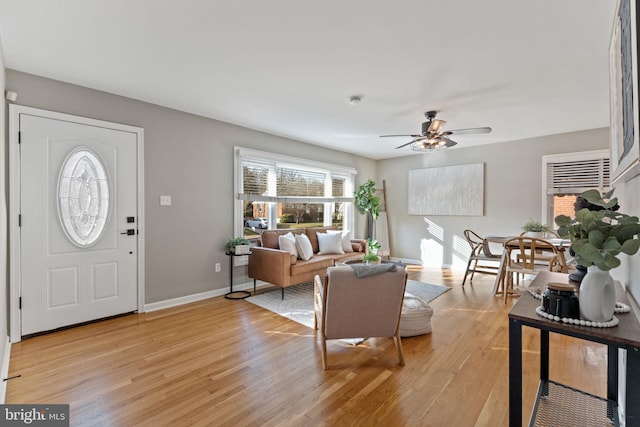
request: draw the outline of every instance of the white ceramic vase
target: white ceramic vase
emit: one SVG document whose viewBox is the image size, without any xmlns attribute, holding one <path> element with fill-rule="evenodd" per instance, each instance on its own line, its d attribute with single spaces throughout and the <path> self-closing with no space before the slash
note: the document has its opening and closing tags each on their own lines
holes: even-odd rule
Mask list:
<svg viewBox="0 0 640 427">
<path fill-rule="evenodd" d="M 524 237 L 537 238 L 544 238 L 545 234 L 545 232 L 539 232 L 529 231 L 524 234 Z"/>
<path fill-rule="evenodd" d="M 615 307 L 615 287 L 613 279 L 609 272 L 602 270 L 596 266 L 589 266 L 580 286 L 579 299 L 580 311 L 583 317 L 588 320 L 602 322 L 612 320 Z"/>
</svg>

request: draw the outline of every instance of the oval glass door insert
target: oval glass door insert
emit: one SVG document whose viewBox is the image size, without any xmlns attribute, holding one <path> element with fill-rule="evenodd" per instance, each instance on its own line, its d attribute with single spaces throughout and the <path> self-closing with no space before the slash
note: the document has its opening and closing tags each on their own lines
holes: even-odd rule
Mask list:
<svg viewBox="0 0 640 427">
<path fill-rule="evenodd" d="M 59 217 L 64 231 L 69 240 L 75 245 L 81 247 L 87 247 L 96 243 L 103 233 L 106 225 L 109 208 L 109 183 L 105 167 L 99 157 L 88 148 L 83 147 L 76 149 L 69 154 L 62 166 L 58 182 L 58 197 Z"/>
</svg>

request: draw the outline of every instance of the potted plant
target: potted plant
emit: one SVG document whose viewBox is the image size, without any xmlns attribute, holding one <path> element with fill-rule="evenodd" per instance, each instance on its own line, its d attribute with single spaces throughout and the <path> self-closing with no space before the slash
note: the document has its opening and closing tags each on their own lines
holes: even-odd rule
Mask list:
<svg viewBox="0 0 640 427">
<path fill-rule="evenodd" d="M 230 239 L 226 242 L 225 247 L 226 250 L 234 253 L 238 255 L 243 254 L 248 254 L 250 250 L 250 244 L 249 240 L 243 237 L 237 237 Z"/>
<path fill-rule="evenodd" d="M 368 252 L 368 253 L 364 255 L 363 260 L 364 263 L 368 264 L 379 263 L 380 261 L 380 259 L 378 255 L 372 252 Z"/>
<path fill-rule="evenodd" d="M 370 238 L 368 240 L 367 238 L 368 248 L 368 252 L 372 253 L 376 255 L 382 246 L 380 244 L 376 239 Z"/>
<path fill-rule="evenodd" d="M 527 236 L 532 237 L 544 237 L 545 233 L 552 229 L 548 225 L 536 220 L 530 219 L 522 226 L 522 230 L 526 233 Z"/>
<path fill-rule="evenodd" d="M 375 182 L 370 179 L 360 186 L 357 192 L 354 193 L 356 207 L 361 214 L 367 215 L 367 237 L 371 237 L 373 230 L 373 220 L 376 220 L 379 214 L 380 204 L 380 197 L 376 196 Z"/>
<path fill-rule="evenodd" d="M 554 219 L 559 228 L 557 233 L 563 238 L 571 239 L 571 248 L 575 253 L 575 259 L 578 264 L 587 268 L 587 274 L 582 281 L 580 288 L 580 306 L 583 316 L 589 320 L 606 321 L 611 319 L 615 304 L 615 290 L 609 270 L 618 267 L 621 263 L 618 257 L 622 253 L 629 255 L 635 255 L 640 248 L 640 225 L 638 217 L 617 212 L 617 198 L 612 198 L 613 190 L 603 194 L 596 190 L 589 190 L 581 194 L 582 198 L 592 205 L 593 209 L 585 208 L 577 210 L 575 220 L 563 214 Z"/>
</svg>

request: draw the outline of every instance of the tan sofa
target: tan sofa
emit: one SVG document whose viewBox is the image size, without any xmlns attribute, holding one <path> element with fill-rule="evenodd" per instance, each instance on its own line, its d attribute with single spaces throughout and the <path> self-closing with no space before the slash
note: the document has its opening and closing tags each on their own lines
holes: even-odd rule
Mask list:
<svg viewBox="0 0 640 427">
<path fill-rule="evenodd" d="M 362 239 L 352 239 L 351 241 L 354 252 L 347 252 L 343 254 L 328 254 L 318 255 L 319 249 L 317 233 L 323 233 L 329 230 L 337 230 L 337 227 L 330 226 L 326 227 L 314 227 L 294 229 L 270 230 L 263 230 L 259 245 L 251 248 L 252 254 L 249 258 L 248 276 L 254 279 L 254 289 L 258 279 L 280 287 L 284 288 L 306 282 L 313 282 L 316 273 L 324 277 L 327 267 L 334 266 L 336 262 L 344 262 L 362 259 L 367 250 L 367 241 Z M 312 246 L 314 255 L 308 260 L 298 259 L 290 253 L 279 249 L 279 242 L 278 237 L 289 232 L 296 234 L 306 234 Z"/>
</svg>

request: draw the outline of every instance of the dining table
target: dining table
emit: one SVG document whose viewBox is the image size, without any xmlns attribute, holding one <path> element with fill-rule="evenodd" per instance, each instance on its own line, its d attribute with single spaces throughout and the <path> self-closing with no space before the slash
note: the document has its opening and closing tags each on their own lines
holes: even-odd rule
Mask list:
<svg viewBox="0 0 640 427">
<path fill-rule="evenodd" d="M 512 236 L 486 236 L 483 241 L 483 250 L 486 255 L 492 254 L 491 244 L 500 245 L 502 252 L 497 274 L 493 289 L 494 296 L 501 295 L 505 292 L 506 262 L 506 258 L 509 252 L 506 244 L 509 240 L 520 237 L 527 237 L 518 235 L 516 236 L 510 235 Z M 561 273 L 567 273 L 567 261 L 565 255 L 565 251 L 571 246 L 571 240 L 554 237 L 552 238 L 543 238 L 557 248 L 559 253 L 559 260 L 562 267 Z"/>
</svg>

